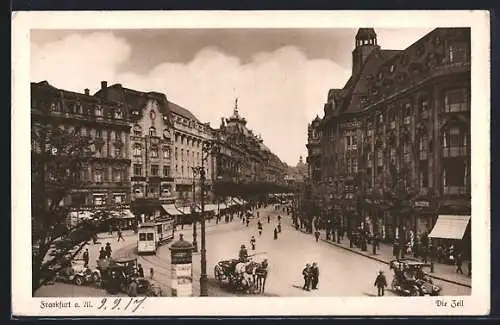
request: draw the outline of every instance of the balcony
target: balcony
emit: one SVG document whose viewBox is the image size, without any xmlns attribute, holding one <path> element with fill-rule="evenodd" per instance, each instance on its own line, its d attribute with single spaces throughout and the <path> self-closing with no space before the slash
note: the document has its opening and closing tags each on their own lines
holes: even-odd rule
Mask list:
<svg viewBox="0 0 500 325">
<path fill-rule="evenodd" d="M 442 154 L 443 158 L 447 158 L 460 157 L 467 156 L 468 154 L 467 146 L 459 146 L 455 147 L 443 147 L 442 150 Z"/>
</svg>

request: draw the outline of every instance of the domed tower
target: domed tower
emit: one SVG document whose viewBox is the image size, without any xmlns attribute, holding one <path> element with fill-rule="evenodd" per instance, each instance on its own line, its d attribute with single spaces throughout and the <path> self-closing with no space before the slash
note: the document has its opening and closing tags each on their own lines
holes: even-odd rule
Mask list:
<svg viewBox="0 0 500 325">
<path fill-rule="evenodd" d="M 355 39 L 355 48 L 352 53 L 352 75 L 358 73 L 363 64 L 371 52 L 375 49 L 379 48 L 377 41 L 377 36 L 373 28 L 360 28 L 357 33 Z"/>
</svg>

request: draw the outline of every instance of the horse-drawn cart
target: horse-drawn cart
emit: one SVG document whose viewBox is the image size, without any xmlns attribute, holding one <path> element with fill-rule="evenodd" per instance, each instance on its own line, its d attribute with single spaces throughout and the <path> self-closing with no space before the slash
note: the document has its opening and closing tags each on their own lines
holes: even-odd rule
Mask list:
<svg viewBox="0 0 500 325">
<path fill-rule="evenodd" d="M 268 272 L 268 264 L 265 258 L 261 261 L 256 261 L 256 258 L 252 258 L 247 261 L 242 261 L 238 259 L 222 260 L 217 263 L 214 268 L 214 273 L 215 279 L 219 281 L 219 283 L 228 283 L 232 290 L 253 294 L 258 293 L 263 293 L 265 288 L 265 283 Z"/>
</svg>

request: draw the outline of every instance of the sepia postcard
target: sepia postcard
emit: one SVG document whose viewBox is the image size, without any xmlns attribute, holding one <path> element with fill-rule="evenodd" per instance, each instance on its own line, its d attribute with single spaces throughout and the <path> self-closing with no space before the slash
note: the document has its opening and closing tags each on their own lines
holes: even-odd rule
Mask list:
<svg viewBox="0 0 500 325">
<path fill-rule="evenodd" d="M 486 315 L 490 309 L 490 131 L 490 44 L 489 13 L 485 11 L 394 11 L 74 12 L 14 12 L 12 16 L 13 99 L 12 106 L 12 316 L 203 316 Z"/>
</svg>

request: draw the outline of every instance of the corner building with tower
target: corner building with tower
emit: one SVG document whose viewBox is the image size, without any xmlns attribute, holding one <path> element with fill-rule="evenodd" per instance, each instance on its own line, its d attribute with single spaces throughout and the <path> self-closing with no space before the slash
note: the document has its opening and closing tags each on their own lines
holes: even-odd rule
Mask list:
<svg viewBox="0 0 500 325">
<path fill-rule="evenodd" d="M 355 47 L 352 53 L 352 74 L 342 89 L 329 89 L 323 118 L 316 117 L 308 126 L 308 167 L 310 186 L 309 213 L 331 220 L 344 231 L 350 232 L 362 229 L 384 241 L 418 244 L 419 240 L 432 232 L 440 234 L 436 244 L 453 244 L 466 253 L 470 253 L 471 176 L 471 142 L 470 111 L 471 107 L 470 28 L 438 28 L 427 34 L 404 50 L 385 50 L 380 48 L 375 30 L 371 28 L 360 28 L 355 39 Z"/>
</svg>

